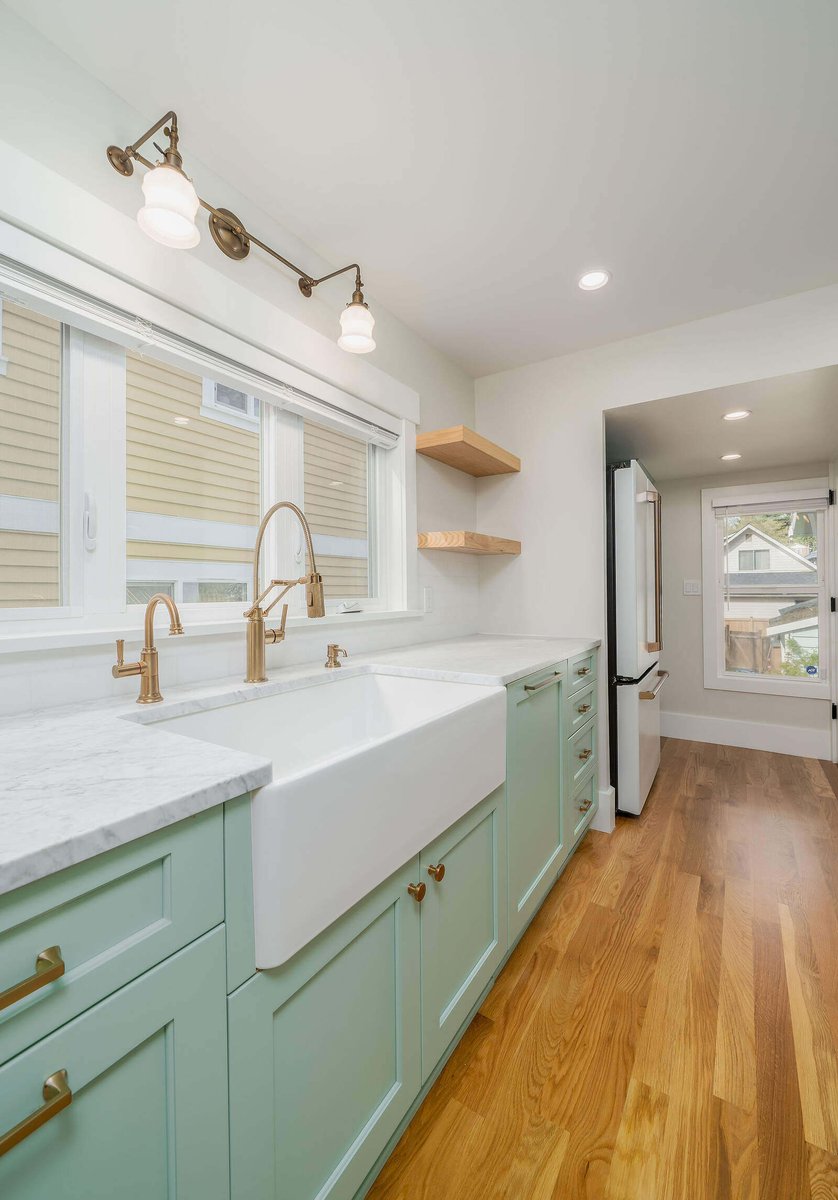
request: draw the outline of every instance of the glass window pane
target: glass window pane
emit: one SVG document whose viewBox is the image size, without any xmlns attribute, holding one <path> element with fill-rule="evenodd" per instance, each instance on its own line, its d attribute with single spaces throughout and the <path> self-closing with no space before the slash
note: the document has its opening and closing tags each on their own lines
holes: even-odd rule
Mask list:
<svg viewBox="0 0 838 1200">
<path fill-rule="evenodd" d="M 305 420 L 304 425 L 304 510 L 311 526 L 318 568 L 323 576 L 326 599 L 366 597 L 371 594 L 369 558 L 368 470 L 369 450 L 367 443 Z"/>
<path fill-rule="evenodd" d="M 239 412 L 247 414 L 248 410 L 248 397 L 246 393 L 219 383 L 215 385 L 215 394 L 216 402 Z"/>
<path fill-rule="evenodd" d="M 733 592 L 724 594 L 724 628 L 725 670 L 730 673 L 770 677 L 789 677 L 817 681 L 820 677 L 819 650 L 819 605 L 817 596 L 744 595 Z"/>
<path fill-rule="evenodd" d="M 2 339 L 0 346 L 0 608 L 53 607 L 62 604 L 62 582 L 60 534 L 61 475 L 61 360 L 62 331 L 60 323 L 31 310 L 0 299 Z"/>
<path fill-rule="evenodd" d="M 139 585 L 162 579 L 172 580 L 177 602 L 211 603 L 248 600 L 252 552 L 260 516 L 260 433 L 200 416 L 203 382 L 201 377 L 145 356 L 127 353 L 127 552 L 128 604 Z"/>
<path fill-rule="evenodd" d="M 810 587 L 819 583 L 818 546 L 818 513 L 814 511 L 727 515 L 721 519 L 725 558 L 725 571 L 735 585 L 737 574 L 753 573 L 751 578 L 740 582 L 755 586 Z"/>
</svg>

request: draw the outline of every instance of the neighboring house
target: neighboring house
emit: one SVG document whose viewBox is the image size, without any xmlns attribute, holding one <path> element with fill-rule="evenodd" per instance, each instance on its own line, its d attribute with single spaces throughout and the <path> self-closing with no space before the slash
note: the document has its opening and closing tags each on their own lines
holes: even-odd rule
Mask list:
<svg viewBox="0 0 838 1200">
<path fill-rule="evenodd" d="M 726 538 L 724 553 L 725 585 L 725 616 L 728 670 L 777 672 L 792 654 L 818 657 L 818 619 L 817 602 L 795 595 L 786 597 L 775 589 L 815 586 L 818 578 L 817 554 L 805 545 L 785 545 L 754 525 L 747 524 Z"/>
</svg>

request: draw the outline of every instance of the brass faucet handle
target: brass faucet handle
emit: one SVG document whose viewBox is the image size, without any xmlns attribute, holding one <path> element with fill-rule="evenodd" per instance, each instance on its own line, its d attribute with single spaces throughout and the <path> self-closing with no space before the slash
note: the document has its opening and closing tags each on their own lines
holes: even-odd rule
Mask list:
<svg viewBox="0 0 838 1200">
<path fill-rule="evenodd" d="M 112 675 L 115 679 L 137 675 L 141 674 L 143 670 L 143 664 L 140 662 L 125 664 L 124 659 L 124 639 L 117 639 L 116 644 L 116 663 L 112 668 Z"/>
<path fill-rule="evenodd" d="M 288 605 L 283 603 L 280 625 L 278 629 L 265 629 L 264 634 L 265 644 L 278 644 L 285 640 L 286 632 L 286 623 L 288 611 Z"/>
</svg>

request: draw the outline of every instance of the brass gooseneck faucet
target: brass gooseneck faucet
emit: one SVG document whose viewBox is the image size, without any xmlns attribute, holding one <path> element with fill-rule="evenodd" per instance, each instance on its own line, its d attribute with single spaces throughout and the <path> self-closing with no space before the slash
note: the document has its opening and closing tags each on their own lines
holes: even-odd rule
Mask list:
<svg viewBox="0 0 838 1200">
<path fill-rule="evenodd" d="M 288 604 L 283 604 L 280 629 L 265 629 L 265 618 L 292 588 L 298 585 L 305 585 L 306 597 L 306 615 L 313 618 L 326 616 L 322 577 L 317 571 L 310 528 L 303 511 L 291 501 L 280 501 L 269 508 L 260 524 L 255 543 L 253 565 L 253 586 L 254 604 L 243 614 L 247 620 L 247 671 L 245 682 L 256 683 L 267 681 L 265 662 L 265 645 L 284 641 Z M 263 591 L 259 592 L 259 569 L 261 549 L 267 525 L 277 511 L 287 509 L 294 513 L 301 525 L 305 539 L 311 573 L 292 580 L 272 580 Z M 262 603 L 277 586 L 283 589 L 266 608 Z"/>
<path fill-rule="evenodd" d="M 144 647 L 138 662 L 124 663 L 124 639 L 117 639 L 117 662 L 112 668 L 113 678 L 121 678 L 136 675 L 140 675 L 140 690 L 137 703 L 144 704 L 160 702 L 163 698 L 159 688 L 158 652 L 154 643 L 153 619 L 157 605 L 162 602 L 168 609 L 170 620 L 169 635 L 182 635 L 184 631 L 182 626 L 178 609 L 173 599 L 164 593 L 157 593 L 150 598 L 146 607 L 144 625 Z"/>
</svg>

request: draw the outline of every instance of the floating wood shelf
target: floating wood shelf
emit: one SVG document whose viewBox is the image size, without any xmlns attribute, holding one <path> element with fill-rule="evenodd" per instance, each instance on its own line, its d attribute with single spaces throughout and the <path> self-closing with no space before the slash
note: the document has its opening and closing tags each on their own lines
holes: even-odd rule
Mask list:
<svg viewBox="0 0 838 1200">
<path fill-rule="evenodd" d="M 417 435 L 416 444 L 417 452 L 477 477 L 519 472 L 522 466 L 519 458 L 465 426 L 461 425 Z"/>
<path fill-rule="evenodd" d="M 522 552 L 520 541 L 467 531 L 444 531 L 442 532 L 419 532 L 418 537 L 418 545 L 420 549 L 426 549 L 485 555 L 518 555 Z"/>
</svg>

